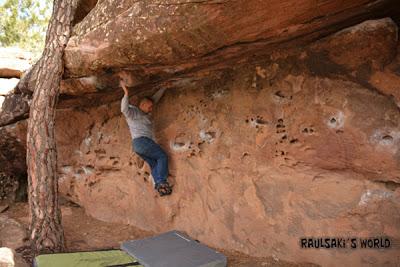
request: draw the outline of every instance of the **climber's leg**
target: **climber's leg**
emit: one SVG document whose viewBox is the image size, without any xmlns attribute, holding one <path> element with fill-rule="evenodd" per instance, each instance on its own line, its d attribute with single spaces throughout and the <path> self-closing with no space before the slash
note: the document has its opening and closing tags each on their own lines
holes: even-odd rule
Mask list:
<svg viewBox="0 0 400 267">
<path fill-rule="evenodd" d="M 156 187 L 159 184 L 167 182 L 168 172 L 168 159 L 167 155 L 161 147 L 151 139 L 146 137 L 140 137 L 133 140 L 133 145 L 134 151 L 140 155 L 151 166 L 153 165 L 152 170 L 152 174 Z"/>
<path fill-rule="evenodd" d="M 165 182 L 167 181 L 168 173 L 168 157 L 167 155 L 161 147 L 157 144 L 156 143 L 157 147 L 153 148 L 156 150 L 154 152 L 156 153 L 157 161 L 156 167 L 155 167 L 158 180 L 157 179 L 156 184 L 160 183 Z"/>
<path fill-rule="evenodd" d="M 142 159 L 148 163 L 152 171 L 153 171 L 153 170 L 156 166 L 156 162 L 157 164 L 156 160 L 153 159 L 141 154 L 138 154 Z"/>
<path fill-rule="evenodd" d="M 141 153 L 140 152 L 140 151 L 144 151 L 146 149 L 142 146 L 145 146 L 142 141 L 138 140 L 134 141 L 133 139 L 132 144 L 132 148 L 135 153 L 146 162 L 147 162 L 150 167 L 152 176 L 154 180 L 154 178 L 157 174 L 155 173 L 157 162 L 156 160 L 149 157 Z M 136 144 L 136 150 L 135 147 L 135 142 Z"/>
</svg>

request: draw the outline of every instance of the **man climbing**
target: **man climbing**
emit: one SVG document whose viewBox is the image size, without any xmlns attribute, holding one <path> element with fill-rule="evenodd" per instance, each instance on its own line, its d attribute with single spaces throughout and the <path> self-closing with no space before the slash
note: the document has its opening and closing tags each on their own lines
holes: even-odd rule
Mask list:
<svg viewBox="0 0 400 267">
<path fill-rule="evenodd" d="M 125 117 L 131 133 L 132 141 L 132 150 L 136 153 L 145 161 L 149 164 L 156 189 L 160 196 L 170 195 L 172 192 L 172 188 L 167 181 L 168 173 L 168 159 L 167 155 L 164 151 L 154 140 L 151 114 L 153 106 L 156 103 L 160 100 L 166 88 L 159 89 L 152 97 L 145 97 L 141 99 L 138 106 L 132 105 L 129 104 L 129 97 L 128 90 L 126 86 L 129 80 L 129 75 L 124 72 L 120 74 L 120 85 L 124 91 L 124 95 L 121 101 L 121 111 Z"/>
</svg>

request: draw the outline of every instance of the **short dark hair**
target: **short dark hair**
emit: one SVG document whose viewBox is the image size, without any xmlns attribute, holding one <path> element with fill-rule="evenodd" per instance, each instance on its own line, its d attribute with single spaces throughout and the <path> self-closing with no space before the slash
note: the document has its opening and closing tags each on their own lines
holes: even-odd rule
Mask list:
<svg viewBox="0 0 400 267">
<path fill-rule="evenodd" d="M 147 101 L 149 101 L 153 103 L 154 102 L 152 98 L 147 96 L 143 97 L 142 97 L 139 102 L 139 105 L 144 102 Z"/>
</svg>

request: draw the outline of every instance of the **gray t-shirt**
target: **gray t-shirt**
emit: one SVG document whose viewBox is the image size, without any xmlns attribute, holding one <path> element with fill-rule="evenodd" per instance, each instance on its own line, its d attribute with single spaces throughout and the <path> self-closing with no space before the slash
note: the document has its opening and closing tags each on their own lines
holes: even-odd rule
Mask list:
<svg viewBox="0 0 400 267">
<path fill-rule="evenodd" d="M 132 139 L 143 136 L 150 138 L 154 140 L 153 128 L 151 114 L 147 114 L 141 110 L 137 107 L 129 104 L 129 97 L 125 94 L 121 101 L 121 111 L 124 115 L 128 124 Z M 161 89 L 152 96 L 154 103 L 158 102 L 164 93 L 165 89 Z"/>
</svg>

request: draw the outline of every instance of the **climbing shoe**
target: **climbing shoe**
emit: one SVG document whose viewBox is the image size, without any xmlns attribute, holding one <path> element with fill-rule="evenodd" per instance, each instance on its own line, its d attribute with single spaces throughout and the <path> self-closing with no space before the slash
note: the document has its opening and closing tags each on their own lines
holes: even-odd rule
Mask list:
<svg viewBox="0 0 400 267">
<path fill-rule="evenodd" d="M 169 195 L 172 193 L 172 188 L 169 184 L 168 182 L 161 182 L 163 183 L 156 184 L 155 188 L 159 194 L 160 196 L 164 196 Z"/>
</svg>

